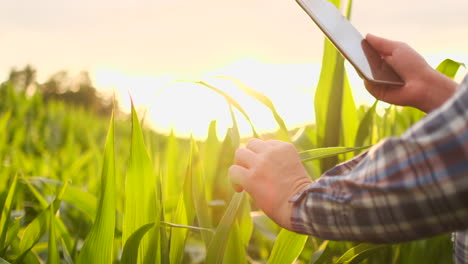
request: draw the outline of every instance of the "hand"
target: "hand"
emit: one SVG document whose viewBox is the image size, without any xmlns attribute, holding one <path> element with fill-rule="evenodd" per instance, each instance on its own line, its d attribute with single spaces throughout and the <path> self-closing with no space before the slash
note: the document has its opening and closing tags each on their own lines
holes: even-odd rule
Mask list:
<svg viewBox="0 0 468 264">
<path fill-rule="evenodd" d="M 430 67 L 421 55 L 420 55 L 408 45 L 406 43 L 393 41 L 368 34 L 366 38 L 369 44 L 375 48 L 389 65 L 396 71 L 405 82 L 404 86 L 381 85 L 365 81 L 365 85 L 368 91 L 376 98 L 385 102 L 398 105 L 415 107 L 425 112 L 429 112 L 442 105 L 446 100 L 452 96 L 457 86 L 456 82 Z"/>
<path fill-rule="evenodd" d="M 235 190 L 239 192 L 245 189 L 251 196 L 258 206 L 273 220 L 281 226 L 287 229 L 291 229 L 290 218 L 292 214 L 292 205 L 289 201 L 293 196 L 303 190 L 312 182 L 302 164 L 295 146 L 289 143 L 274 140 L 264 141 L 257 139 L 250 139 L 245 148 L 240 148 L 236 151 L 235 158 L 235 164 L 229 168 L 229 175 Z"/>
</svg>

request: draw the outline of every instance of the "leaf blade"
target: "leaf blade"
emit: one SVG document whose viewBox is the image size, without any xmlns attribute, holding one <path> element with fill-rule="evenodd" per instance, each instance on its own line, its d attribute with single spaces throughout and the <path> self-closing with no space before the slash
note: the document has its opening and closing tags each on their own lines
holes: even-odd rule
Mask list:
<svg viewBox="0 0 468 264">
<path fill-rule="evenodd" d="M 114 146 L 114 116 L 112 115 L 109 128 L 104 155 L 104 160 L 101 178 L 101 196 L 95 221 L 88 235 L 87 236 L 79 255 L 77 263 L 81 263 L 85 264 L 92 263 L 111 263 L 113 258 L 112 257 L 115 223 L 116 202 L 115 199 L 115 169 Z"/>
</svg>

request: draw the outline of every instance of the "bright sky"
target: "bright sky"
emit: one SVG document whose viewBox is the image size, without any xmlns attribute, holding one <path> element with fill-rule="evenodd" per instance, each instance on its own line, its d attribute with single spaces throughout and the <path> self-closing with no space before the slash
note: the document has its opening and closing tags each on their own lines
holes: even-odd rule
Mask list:
<svg viewBox="0 0 468 264">
<path fill-rule="evenodd" d="M 90 71 L 96 85 L 104 91 L 116 90 L 124 106 L 128 106 L 128 90 L 132 95 L 136 104 L 143 108 L 147 107 L 154 126 L 167 131 L 173 125 L 179 134 L 193 133 L 197 136 L 204 136 L 210 120 L 217 119 L 222 128 L 230 125 L 228 109 L 221 97 L 206 89 L 190 83 L 168 83 L 177 79 L 206 80 L 235 96 L 246 109 L 259 130 L 270 130 L 276 127 L 273 118 L 264 107 L 239 93 L 229 81 L 212 79 L 219 74 L 237 78 L 270 97 L 290 128 L 313 120 L 313 96 L 321 61 L 323 36 L 294 0 L 99 0 L 64 1 L 56 0 L 31 1 L 27 0 L 4 1 L 0 2 L 0 78 L 4 80 L 12 66 L 22 67 L 29 62 L 39 69 L 39 80 L 44 80 L 53 73 L 63 69 L 73 72 Z M 352 23 L 364 34 L 369 32 L 390 38 L 407 42 L 422 54 L 434 66 L 448 57 L 468 64 L 468 0 L 429 1 L 425 0 L 360 0 L 353 3 Z M 373 100 L 364 90 L 361 82 L 350 69 L 355 98 L 357 104 L 370 104 Z M 248 125 L 241 121 L 241 129 L 248 134 Z"/>
</svg>

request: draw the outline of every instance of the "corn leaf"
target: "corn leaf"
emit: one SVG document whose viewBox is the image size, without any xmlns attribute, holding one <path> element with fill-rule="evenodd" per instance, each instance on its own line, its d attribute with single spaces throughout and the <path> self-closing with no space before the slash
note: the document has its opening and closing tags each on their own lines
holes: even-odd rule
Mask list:
<svg viewBox="0 0 468 264">
<path fill-rule="evenodd" d="M 4 243 L 6 242 L 7 233 L 10 220 L 10 216 L 12 203 L 16 193 L 17 179 L 17 175 L 15 174 L 4 203 L 0 220 L 0 252 L 4 251 L 3 250 L 8 244 Z"/>
<path fill-rule="evenodd" d="M 112 263 L 115 222 L 116 205 L 115 182 L 115 171 L 114 148 L 114 118 L 112 115 L 108 132 L 105 150 L 101 181 L 101 195 L 96 218 L 90 232 L 87 236 L 80 253 L 77 263 L 81 263 L 85 264 L 92 263 Z"/>
<path fill-rule="evenodd" d="M 47 263 L 50 264 L 58 264 L 60 263 L 60 259 L 57 246 L 57 239 L 55 219 L 55 215 L 53 203 L 49 208 L 49 228 L 48 249 L 48 256 Z"/>
<path fill-rule="evenodd" d="M 224 254 L 222 263 L 246 263 L 246 254 L 241 232 L 239 227 L 238 220 L 233 223 L 232 229 L 229 234 L 227 241 L 227 245 Z"/>
<path fill-rule="evenodd" d="M 374 118 L 376 114 L 376 108 L 378 101 L 376 100 L 374 104 L 372 106 L 366 113 L 360 123 L 357 135 L 356 136 L 355 142 L 355 146 L 361 146 L 365 144 L 366 140 L 367 139 L 372 137 L 372 130 L 374 126 Z M 367 142 L 372 143 L 371 139 Z"/>
<path fill-rule="evenodd" d="M 73 186 L 69 186 L 65 192 L 63 198 L 63 200 L 71 204 L 87 216 L 88 219 L 93 221 L 96 217 L 97 205 L 97 200 L 95 196 L 78 188 Z"/>
<path fill-rule="evenodd" d="M 141 243 L 141 241 L 144 235 L 155 226 L 155 223 L 151 223 L 143 225 L 139 228 L 132 234 L 126 239 L 126 242 L 124 246 L 121 259 L 121 263 L 137 263 L 138 257 L 138 250 Z"/>
<path fill-rule="evenodd" d="M 63 258 L 65 261 L 65 263 L 69 263 L 70 264 L 74 263 L 74 262 L 67 248 L 66 241 L 65 243 L 64 239 L 60 239 L 60 242 L 62 250 Z"/>
<path fill-rule="evenodd" d="M 179 201 L 179 197 L 182 191 L 183 184 L 179 184 L 184 181 L 184 172 L 183 170 L 186 163 L 184 154 L 182 148 L 172 130 L 167 140 L 167 145 L 165 151 L 164 160 L 164 164 L 162 178 L 162 196 L 166 202 L 164 203 L 166 204 L 165 208 L 166 218 L 170 217 L 169 213 L 171 209 L 168 208 L 168 204 L 175 204 L 176 206 Z"/>
<path fill-rule="evenodd" d="M 0 264 L 10 264 L 10 262 L 9 262 L 4 259 L 0 257 Z"/>
<path fill-rule="evenodd" d="M 337 147 L 321 148 L 304 151 L 299 153 L 301 158 L 301 161 L 304 162 L 320 159 L 331 157 L 341 154 L 358 151 L 361 150 L 369 148 L 371 146 L 365 146 L 363 147 Z"/>
<path fill-rule="evenodd" d="M 2 153 L 7 143 L 6 138 L 7 140 L 7 136 L 3 133 L 7 133 L 8 129 L 7 131 L 8 120 L 9 121 L 11 117 L 11 112 L 5 112 L 0 118 L 0 138 L 3 140 L 0 140 L 0 154 Z"/>
<path fill-rule="evenodd" d="M 253 222 L 252 218 L 250 214 L 251 210 L 250 202 L 248 196 L 246 196 L 242 201 L 241 205 L 239 209 L 238 217 L 237 221 L 239 226 L 239 231 L 241 238 L 244 247 L 247 247 L 251 238 L 254 226 L 253 227 Z"/>
<path fill-rule="evenodd" d="M 178 224 L 185 225 L 191 225 L 194 220 L 195 216 L 195 210 L 193 205 L 192 176 L 192 161 L 193 157 L 190 154 L 188 165 L 186 171 L 185 179 L 183 185 L 183 192 L 180 194 L 178 203 L 175 214 L 173 218 L 173 222 Z M 182 262 L 187 234 L 188 230 L 184 229 L 176 228 L 171 228 L 170 248 L 170 252 L 169 256 L 171 264 L 176 264 Z"/>
<path fill-rule="evenodd" d="M 210 89 L 223 96 L 228 103 L 236 108 L 246 119 L 249 123 L 251 127 L 254 137 L 258 138 L 259 137 L 252 122 L 251 121 L 250 117 L 248 116 L 246 112 L 238 102 L 238 101 L 223 91 L 207 83 L 202 81 L 199 81 L 195 83 L 197 83 L 206 87 Z"/>
<path fill-rule="evenodd" d="M 204 172 L 205 177 L 207 184 L 205 184 L 206 195 L 207 201 L 212 200 L 212 194 L 214 185 L 214 181 L 216 176 L 216 165 L 219 159 L 219 154 L 221 145 L 217 135 L 216 124 L 216 120 L 210 121 L 208 132 L 208 136 L 201 149 L 201 155 L 203 164 Z"/>
<path fill-rule="evenodd" d="M 307 240 L 308 236 L 299 234 L 289 231 L 285 229 L 282 229 L 279 234 L 276 240 L 272 251 L 267 263 L 269 264 L 276 263 L 294 263 L 294 262 L 302 251 Z"/>
<path fill-rule="evenodd" d="M 278 113 L 272 101 L 265 95 L 253 89 L 244 83 L 237 79 L 231 77 L 223 76 L 217 76 L 220 78 L 230 80 L 234 82 L 239 88 L 242 91 L 247 95 L 255 99 L 266 106 L 272 113 L 274 118 L 278 125 L 280 130 L 279 139 L 285 141 L 291 142 L 286 126 L 284 121 Z"/>
<path fill-rule="evenodd" d="M 169 246 L 170 246 L 168 233 L 166 231 L 164 228 L 159 229 L 161 230 L 159 238 L 159 244 L 161 252 L 160 263 L 170 263 L 170 251 Z M 164 221 L 164 213 L 161 213 L 161 221 Z M 164 212 L 164 210 L 161 211 Z"/>
<path fill-rule="evenodd" d="M 193 198 L 192 201 L 196 212 L 196 216 L 200 227 L 205 228 L 211 228 L 211 216 L 209 210 L 206 196 L 204 175 L 202 166 L 197 145 L 194 139 L 192 137 L 191 142 L 191 148 L 192 164 L 190 167 L 191 171 L 190 172 L 192 179 L 192 194 Z M 207 248 L 212 238 L 212 233 L 202 230 L 201 233 L 204 242 Z"/>
<path fill-rule="evenodd" d="M 50 223 L 49 219 L 50 219 L 49 213 L 51 212 L 50 207 L 54 208 L 53 212 L 55 213 L 60 206 L 61 201 L 64 193 L 67 187 L 69 182 L 67 180 L 60 189 L 54 201 L 40 212 L 33 220 L 25 229 L 21 240 L 19 246 L 19 251 L 20 253 L 17 262 L 28 256 L 30 250 L 39 240 L 49 227 Z"/>
<path fill-rule="evenodd" d="M 343 111 L 350 111 L 354 103 L 351 99 L 349 87 L 346 83 L 347 79 L 344 68 L 344 60 L 337 50 L 327 38 L 324 45 L 324 53 L 322 61 L 322 68 L 314 99 L 316 122 L 318 133 L 318 142 L 321 142 L 322 147 L 339 146 L 342 133 L 342 129 L 348 129 L 341 126 L 345 125 L 350 125 L 347 121 L 343 124 Z M 335 165 L 338 161 L 337 157 L 333 157 L 322 161 L 322 170 L 326 170 Z M 345 138 L 350 139 L 355 131 L 351 123 L 350 133 L 345 133 Z M 340 7 L 340 0 L 330 0 L 335 6 Z"/>
<path fill-rule="evenodd" d="M 389 246 L 383 245 L 375 245 L 362 243 L 345 252 L 335 263 L 338 264 L 354 264 L 359 263 L 367 258 L 372 255 L 376 253 L 380 250 L 383 249 Z"/>
<path fill-rule="evenodd" d="M 160 209 L 157 201 L 156 186 L 157 179 L 153 171 L 152 163 L 144 143 L 141 127 L 133 103 L 132 104 L 132 133 L 131 140 L 130 159 L 126 177 L 125 190 L 125 206 L 122 241 L 124 245 L 132 234 L 141 227 L 154 222 L 159 216 Z M 154 252 L 154 250 L 148 248 L 149 244 L 149 237 L 142 238 L 138 252 L 139 257 L 137 262 L 132 263 L 144 263 L 144 257 L 148 251 Z M 155 227 L 155 231 L 159 231 L 159 220 Z M 136 259 L 136 256 L 132 256 L 131 259 Z"/>
<path fill-rule="evenodd" d="M 316 264 L 327 263 L 323 261 L 325 259 L 327 255 L 328 245 L 330 241 L 326 240 L 325 240 L 313 254 L 310 261 L 310 264 Z"/>
<path fill-rule="evenodd" d="M 461 66 L 465 67 L 465 64 L 449 59 L 446 59 L 438 65 L 436 69 L 438 71 L 442 73 L 448 77 L 452 79 L 453 79 Z"/>
<path fill-rule="evenodd" d="M 1 255 L 4 255 L 4 249 L 5 251 L 7 247 L 11 245 L 13 241 L 17 236 L 18 232 L 19 233 L 21 226 L 20 227 L 21 219 L 23 217 L 19 217 L 15 219 L 11 225 L 9 225 L 6 237 L 3 252 L 2 250 Z"/>
<path fill-rule="evenodd" d="M 240 193 L 235 193 L 224 214 L 217 228 L 209 246 L 207 250 L 206 260 L 205 263 L 208 264 L 217 264 L 222 263 L 229 237 L 230 232 L 233 230 L 235 221 L 237 215 L 243 199 L 245 199 L 245 192 Z"/>
<path fill-rule="evenodd" d="M 356 135 L 358 132 L 358 128 L 359 120 L 355 103 L 352 94 L 351 89 L 348 78 L 345 71 L 344 76 L 344 84 L 343 91 L 342 110 L 341 116 L 342 124 L 342 128 L 341 132 L 343 141 L 342 140 L 342 145 L 349 146 L 359 146 L 355 144 Z M 352 158 L 352 153 L 343 155 L 345 159 Z"/>
</svg>

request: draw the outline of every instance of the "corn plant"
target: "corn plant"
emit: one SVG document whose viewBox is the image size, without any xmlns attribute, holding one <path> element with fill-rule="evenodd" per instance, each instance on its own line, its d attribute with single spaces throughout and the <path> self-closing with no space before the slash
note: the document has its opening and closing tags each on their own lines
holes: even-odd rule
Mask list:
<svg viewBox="0 0 468 264">
<path fill-rule="evenodd" d="M 83 109 L 52 101 L 45 104 L 39 92 L 30 97 L 15 88 L 11 83 L 3 83 L 0 88 L 0 263 L 282 263 L 447 263 L 451 261 L 451 242 L 448 234 L 424 240 L 390 245 L 327 241 L 319 238 L 297 234 L 280 228 L 256 207 L 247 193 L 233 193 L 226 173 L 233 160 L 235 151 L 246 139 L 239 136 L 236 111 L 251 125 L 253 137 L 263 138 L 240 103 L 221 88 L 213 86 L 209 81 L 195 81 L 194 85 L 201 89 L 208 89 L 221 95 L 230 111 L 233 125 L 221 139 L 217 136 L 215 120 L 209 125 L 207 139 L 202 141 L 191 138 L 179 138 L 173 133 L 164 136 L 143 126 L 133 105 L 130 116 L 115 115 L 106 120 Z M 294 143 L 300 151 L 301 159 L 312 178 L 317 178 L 324 170 L 366 149 L 384 137 L 397 136 L 422 117 L 423 113 L 414 109 L 391 106 L 380 116 L 376 111 L 378 101 L 369 107 L 356 108 L 345 71 L 342 57 L 326 39 L 321 73 L 314 104 L 316 124 L 305 126 L 295 133 L 289 130 L 270 99 L 239 80 L 224 76 L 217 77 L 227 82 L 233 82 L 246 95 L 255 99 L 270 110 L 279 130 L 269 137 Z M 462 64 L 447 59 L 436 68 L 452 78 Z M 345 10 L 349 19 L 351 7 L 350 0 Z M 339 7 L 343 4 L 338 0 L 332 0 Z"/>
</svg>

